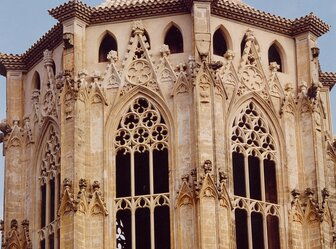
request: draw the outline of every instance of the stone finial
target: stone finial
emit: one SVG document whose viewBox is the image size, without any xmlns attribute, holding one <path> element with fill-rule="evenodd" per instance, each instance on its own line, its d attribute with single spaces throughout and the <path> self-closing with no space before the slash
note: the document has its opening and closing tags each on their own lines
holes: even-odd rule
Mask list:
<svg viewBox="0 0 336 249">
<path fill-rule="evenodd" d="M 295 200 L 299 199 L 300 195 L 301 195 L 299 191 L 300 190 L 294 189 L 291 191 L 291 193 L 294 199 Z"/>
<path fill-rule="evenodd" d="M 223 63 L 220 61 L 214 61 L 210 62 L 208 66 L 209 66 L 209 68 L 215 71 L 219 69 L 223 66 Z"/>
<path fill-rule="evenodd" d="M 204 164 L 203 165 L 204 170 L 206 174 L 209 173 L 211 173 L 212 169 L 212 164 L 211 160 L 205 160 Z"/>
<path fill-rule="evenodd" d="M 314 191 L 310 188 L 306 188 L 305 193 L 306 196 L 310 199 L 312 199 L 314 194 Z"/>
<path fill-rule="evenodd" d="M 163 44 L 160 49 L 160 52 L 162 57 L 166 57 L 170 54 L 170 50 L 168 45 L 164 44 Z"/>
<path fill-rule="evenodd" d="M 7 120 L 2 120 L 0 123 L 0 131 L 5 135 L 9 134 L 12 130 L 12 128 L 10 126 L 6 121 Z"/>
<path fill-rule="evenodd" d="M 222 183 L 226 181 L 228 177 L 227 176 L 223 171 L 219 171 L 219 182 Z"/>
<path fill-rule="evenodd" d="M 47 49 L 43 52 L 43 58 L 44 64 L 47 68 L 47 66 L 52 66 L 53 64 L 53 60 L 52 55 L 53 57 L 53 52 Z"/>
<path fill-rule="evenodd" d="M 330 195 L 330 193 L 328 189 L 327 188 L 323 188 L 321 192 L 322 192 L 322 196 L 324 201 L 328 200 L 328 199 Z"/>
<path fill-rule="evenodd" d="M 112 63 L 114 63 L 118 61 L 118 55 L 117 51 L 113 50 L 111 50 L 107 55 L 107 59 Z"/>
<path fill-rule="evenodd" d="M 307 84 L 305 81 L 302 81 L 300 87 L 299 86 L 300 90 L 300 93 L 301 97 L 307 96 L 308 89 Z"/>
<path fill-rule="evenodd" d="M 132 29 L 132 30 L 135 35 L 139 34 L 143 34 L 145 29 L 144 28 L 142 21 L 143 20 L 136 20 L 133 22 Z"/>
<path fill-rule="evenodd" d="M 64 47 L 65 49 L 69 49 L 73 48 L 74 44 L 74 34 L 72 33 L 64 33 L 63 36 L 63 41 Z"/>
<path fill-rule="evenodd" d="M 92 186 L 94 191 L 98 191 L 100 189 L 100 185 L 99 181 L 95 180 L 97 181 L 94 181 Z"/>
<path fill-rule="evenodd" d="M 82 178 L 79 180 L 79 186 L 80 190 L 85 190 L 87 186 L 87 180 Z"/>
<path fill-rule="evenodd" d="M 176 66 L 176 71 L 179 72 L 185 72 L 187 69 L 187 65 L 185 63 L 181 63 L 177 65 Z"/>
<path fill-rule="evenodd" d="M 17 230 L 18 226 L 18 221 L 16 219 L 12 219 L 10 225 L 11 229 L 13 230 Z"/>
<path fill-rule="evenodd" d="M 182 176 L 182 181 L 184 182 L 188 182 L 189 180 L 189 176 L 190 175 L 186 174 Z"/>
<path fill-rule="evenodd" d="M 280 69 L 280 65 L 277 64 L 277 62 L 270 62 L 269 68 L 272 73 L 273 71 L 273 73 L 278 71 Z"/>
<path fill-rule="evenodd" d="M 225 54 L 224 53 L 224 57 L 228 60 L 232 61 L 235 55 L 233 51 L 234 50 L 229 50 L 231 49 L 227 50 Z"/>
<path fill-rule="evenodd" d="M 29 228 L 29 220 L 25 219 L 26 220 L 23 220 L 21 224 L 22 224 L 23 228 L 25 229 Z"/>
<path fill-rule="evenodd" d="M 68 189 L 71 188 L 71 180 L 69 178 L 65 178 L 63 181 L 63 184 L 64 188 Z"/>
<path fill-rule="evenodd" d="M 245 37 L 246 42 L 249 41 L 254 41 L 255 39 L 254 35 L 252 30 L 249 29 L 247 30 L 245 36 L 246 34 L 246 39 Z"/>
</svg>

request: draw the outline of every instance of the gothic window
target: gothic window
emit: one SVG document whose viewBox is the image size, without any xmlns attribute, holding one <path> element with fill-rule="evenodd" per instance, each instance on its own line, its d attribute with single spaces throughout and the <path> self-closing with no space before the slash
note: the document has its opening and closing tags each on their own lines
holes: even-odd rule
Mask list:
<svg viewBox="0 0 336 249">
<path fill-rule="evenodd" d="M 170 202 L 169 187 L 168 144 L 168 130 L 164 120 L 157 108 L 144 98 L 137 98 L 133 102 L 125 115 L 122 117 L 115 135 L 114 144 L 116 155 L 115 183 L 116 183 L 115 199 L 116 211 L 116 248 L 121 249 L 170 249 Z"/>
<path fill-rule="evenodd" d="M 107 56 L 110 51 L 112 50 L 117 51 L 118 49 L 116 39 L 109 34 L 106 34 L 103 39 L 100 45 L 99 50 L 99 62 L 108 62 Z"/>
<path fill-rule="evenodd" d="M 170 51 L 172 54 L 177 53 L 183 53 L 183 37 L 181 31 L 174 25 L 172 25 L 168 30 L 165 36 L 164 43 L 165 44 L 169 46 Z"/>
<path fill-rule="evenodd" d="M 251 102 L 246 105 L 235 119 L 233 123 L 231 140 L 232 146 L 233 177 L 234 187 L 234 196 L 235 220 L 237 244 L 237 249 L 255 248 L 260 249 L 276 249 L 280 248 L 279 229 L 279 208 L 277 194 L 276 172 L 277 152 L 275 143 L 272 132 L 269 127 L 262 114 L 254 103 Z"/>
<path fill-rule="evenodd" d="M 41 82 L 39 73 L 36 70 L 33 76 L 32 83 L 32 90 L 40 90 L 41 86 Z"/>
<path fill-rule="evenodd" d="M 38 210 L 40 213 L 40 228 L 39 232 L 40 245 L 40 249 L 48 248 L 50 249 L 59 248 L 59 233 L 57 212 L 57 208 L 59 203 L 60 189 L 60 142 L 54 126 L 51 124 L 47 130 L 47 137 L 42 146 L 42 151 L 39 162 L 40 174 L 39 178 L 40 186 L 40 206 Z"/>
<path fill-rule="evenodd" d="M 269 48 L 268 53 L 268 59 L 269 65 L 272 62 L 276 62 L 279 66 L 278 72 L 283 72 L 283 67 L 281 57 L 279 50 L 279 49 L 276 44 L 274 44 Z"/>
<path fill-rule="evenodd" d="M 213 52 L 215 55 L 224 56 L 227 50 L 227 45 L 224 33 L 220 28 L 216 30 L 213 36 Z"/>
</svg>

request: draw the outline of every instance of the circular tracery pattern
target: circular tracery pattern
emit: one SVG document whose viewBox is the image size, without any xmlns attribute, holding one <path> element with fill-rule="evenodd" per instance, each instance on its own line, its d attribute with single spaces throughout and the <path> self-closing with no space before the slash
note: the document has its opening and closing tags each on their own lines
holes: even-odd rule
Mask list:
<svg viewBox="0 0 336 249">
<path fill-rule="evenodd" d="M 158 110 L 144 98 L 137 98 L 134 102 L 129 109 L 126 115 L 122 119 L 119 125 L 119 127 L 116 133 L 114 142 L 115 148 L 123 148 L 140 150 L 144 147 L 150 146 L 148 147 L 156 148 L 160 147 L 161 149 L 167 147 L 168 130 Z"/>
<path fill-rule="evenodd" d="M 141 84 L 139 85 L 146 84 L 152 77 L 152 73 L 151 68 L 147 61 L 145 60 L 139 59 L 137 60 L 136 60 L 130 64 L 127 74 L 127 78 L 129 82 L 136 85 Z"/>
</svg>

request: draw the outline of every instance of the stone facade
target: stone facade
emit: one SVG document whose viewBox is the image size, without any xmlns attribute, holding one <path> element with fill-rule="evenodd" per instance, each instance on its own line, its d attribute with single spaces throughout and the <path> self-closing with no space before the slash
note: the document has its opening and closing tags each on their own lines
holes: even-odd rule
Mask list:
<svg viewBox="0 0 336 249">
<path fill-rule="evenodd" d="M 332 133 L 329 94 L 336 80 L 336 74 L 321 72 L 318 57 L 317 38 L 327 32 L 330 27 L 312 14 L 296 20 L 289 20 L 256 10 L 237 0 L 201 1 L 108 1 L 93 9 L 79 1 L 71 1 L 49 11 L 60 22 L 23 55 L 0 54 L 0 73 L 7 77 L 7 119 L 0 124 L 0 137 L 5 149 L 5 212 L 2 224 L 3 248 L 130 248 L 134 249 L 163 248 L 207 249 L 288 248 L 299 249 L 336 248 L 334 217 L 336 213 L 336 146 Z"/>
</svg>

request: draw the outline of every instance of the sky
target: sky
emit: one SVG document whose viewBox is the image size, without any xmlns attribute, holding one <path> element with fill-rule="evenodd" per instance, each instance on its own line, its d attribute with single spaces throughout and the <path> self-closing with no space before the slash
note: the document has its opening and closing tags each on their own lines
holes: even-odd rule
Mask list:
<svg viewBox="0 0 336 249">
<path fill-rule="evenodd" d="M 1 0 L 0 5 L 0 52 L 18 54 L 23 53 L 57 22 L 49 15 L 47 10 L 62 4 L 66 0 Z M 321 51 L 320 56 L 320 62 L 323 71 L 329 71 L 336 72 L 336 63 L 334 58 L 336 58 L 336 0 L 282 0 L 278 1 L 264 0 L 242 0 L 247 4 L 261 10 L 284 17 L 293 19 L 307 14 L 313 12 L 323 20 L 332 26 L 331 31 L 318 39 L 318 45 Z M 5 119 L 5 78 L 0 75 L 0 120 Z M 3 181 L 3 169 L 4 171 L 2 152 L 2 145 L 0 145 L 0 217 L 2 217 Z M 336 133 L 336 86 L 331 93 L 331 103 L 333 115 L 334 133 Z M 81 0 L 91 6 L 96 6 L 105 0 Z"/>
</svg>

